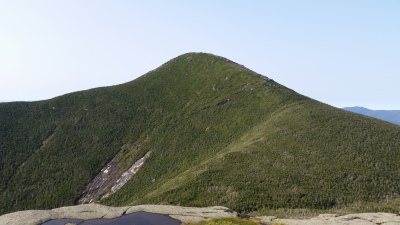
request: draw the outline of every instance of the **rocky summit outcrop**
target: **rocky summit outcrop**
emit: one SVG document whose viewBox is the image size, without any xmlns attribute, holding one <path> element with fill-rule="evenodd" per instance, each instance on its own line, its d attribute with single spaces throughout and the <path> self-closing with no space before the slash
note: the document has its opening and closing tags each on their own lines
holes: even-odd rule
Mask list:
<svg viewBox="0 0 400 225">
<path fill-rule="evenodd" d="M 30 210 L 11 213 L 0 216 L 0 225 L 39 225 L 50 220 L 66 218 L 86 220 L 100 218 L 110 219 L 119 217 L 125 214 L 129 214 L 137 212 L 145 212 L 165 214 L 184 223 L 193 222 L 215 218 L 232 217 L 240 216 L 239 214 L 225 207 L 219 206 L 199 208 L 193 207 L 186 207 L 166 205 L 143 205 L 120 207 L 111 207 L 98 204 L 85 204 L 82 205 L 63 207 L 50 210 Z M 360 213 L 341 216 L 334 214 L 322 214 L 316 217 L 309 219 L 281 219 L 271 216 L 267 216 L 251 217 L 251 219 L 265 225 L 277 224 L 288 225 L 400 225 L 400 215 L 389 213 Z"/>
<path fill-rule="evenodd" d="M 277 219 L 274 217 L 259 217 L 253 218 L 264 224 L 273 224 L 296 225 L 400 225 L 400 216 L 396 214 L 386 213 L 360 213 L 358 214 L 352 214 L 340 216 L 336 214 L 322 214 L 316 217 L 309 219 Z"/>
<path fill-rule="evenodd" d="M 120 207 L 110 207 L 98 204 L 86 204 L 82 205 L 63 207 L 50 210 L 31 210 L 14 212 L 0 216 L 0 225 L 38 225 L 50 220 L 66 218 L 86 220 L 100 218 L 106 218 L 110 219 L 119 217 L 123 215 L 141 211 L 153 213 L 166 214 L 173 218 L 174 218 L 186 223 L 192 221 L 198 221 L 212 218 L 216 218 L 237 216 L 238 214 L 225 207 L 219 206 L 200 208 L 163 205 L 143 205 Z"/>
</svg>

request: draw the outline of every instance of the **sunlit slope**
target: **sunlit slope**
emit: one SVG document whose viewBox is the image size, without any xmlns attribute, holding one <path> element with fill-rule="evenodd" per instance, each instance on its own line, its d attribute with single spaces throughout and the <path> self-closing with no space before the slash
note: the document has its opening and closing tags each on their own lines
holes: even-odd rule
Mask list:
<svg viewBox="0 0 400 225">
<path fill-rule="evenodd" d="M 152 149 L 151 154 L 134 178 L 116 193 L 102 202 L 113 205 L 163 203 L 198 206 L 223 205 L 239 211 L 250 211 L 266 207 L 296 207 L 325 208 L 357 201 L 375 201 L 396 197 L 399 192 L 400 180 L 398 165 L 400 161 L 400 127 L 334 108 L 307 98 L 271 80 L 223 58 L 207 54 L 190 53 L 175 58 L 153 71 L 131 82 L 111 87 L 100 88 L 69 94 L 49 100 L 30 103 L 0 103 L 0 157 L 1 166 L 0 199 L 1 213 L 23 209 L 46 208 L 74 204 L 93 177 L 122 149 L 141 144 L 137 152 L 122 154 L 136 160 Z"/>
<path fill-rule="evenodd" d="M 382 129 L 382 124 L 357 118 L 340 110 L 310 101 L 304 101 L 279 110 L 268 119 L 253 128 L 222 150 L 214 157 L 194 166 L 178 176 L 165 183 L 161 183 L 154 187 L 153 191 L 130 203 L 154 202 L 152 203 L 166 202 L 171 204 L 194 205 L 224 205 L 242 211 L 253 211 L 262 208 L 328 208 L 336 206 L 343 206 L 349 203 L 388 200 L 398 197 L 399 189 L 398 145 L 399 131 L 391 127 Z M 140 184 L 136 183 L 117 194 L 113 198 L 128 196 L 130 190 L 132 194 Z"/>
</svg>

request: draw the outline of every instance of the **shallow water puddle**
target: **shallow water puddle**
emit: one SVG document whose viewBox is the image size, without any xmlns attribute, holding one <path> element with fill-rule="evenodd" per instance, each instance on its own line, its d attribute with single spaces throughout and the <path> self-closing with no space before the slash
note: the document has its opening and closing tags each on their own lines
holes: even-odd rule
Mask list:
<svg viewBox="0 0 400 225">
<path fill-rule="evenodd" d="M 159 214 L 143 212 L 138 212 L 130 214 L 124 215 L 120 217 L 112 219 L 97 219 L 87 220 L 67 219 L 63 219 L 51 220 L 44 223 L 41 225 L 63 225 L 67 223 L 74 223 L 80 225 L 180 225 L 180 221 L 173 219 L 168 216 L 163 214 Z"/>
</svg>

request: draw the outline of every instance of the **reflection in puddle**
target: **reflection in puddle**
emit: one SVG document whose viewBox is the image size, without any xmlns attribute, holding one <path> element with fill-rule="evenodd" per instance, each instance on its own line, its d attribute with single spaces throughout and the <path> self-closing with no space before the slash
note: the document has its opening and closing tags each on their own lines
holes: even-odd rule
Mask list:
<svg viewBox="0 0 400 225">
<path fill-rule="evenodd" d="M 143 212 L 138 212 L 130 214 L 124 215 L 120 217 L 112 219 L 96 219 L 88 220 L 82 221 L 84 220 L 70 219 L 60 219 L 48 221 L 41 225 L 63 225 L 67 223 L 71 223 L 81 225 L 180 225 L 180 221 L 173 219 L 166 215 L 162 214 L 158 214 Z"/>
</svg>

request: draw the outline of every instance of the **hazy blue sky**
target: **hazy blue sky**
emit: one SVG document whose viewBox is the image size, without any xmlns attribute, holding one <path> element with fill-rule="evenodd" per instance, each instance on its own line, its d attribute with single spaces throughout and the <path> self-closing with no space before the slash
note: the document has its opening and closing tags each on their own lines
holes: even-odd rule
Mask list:
<svg viewBox="0 0 400 225">
<path fill-rule="evenodd" d="M 302 94 L 337 107 L 358 105 L 374 109 L 400 109 L 400 0 L 312 0 L 306 1 L 290 0 L 244 0 L 240 1 L 226 0 L 168 1 L 98 0 L 25 0 L 0 0 L 0 101 L 21 101 L 43 100 L 71 92 L 102 86 L 114 85 L 130 81 L 157 67 L 170 59 L 187 52 L 208 52 L 228 58 L 270 78 Z"/>
</svg>

